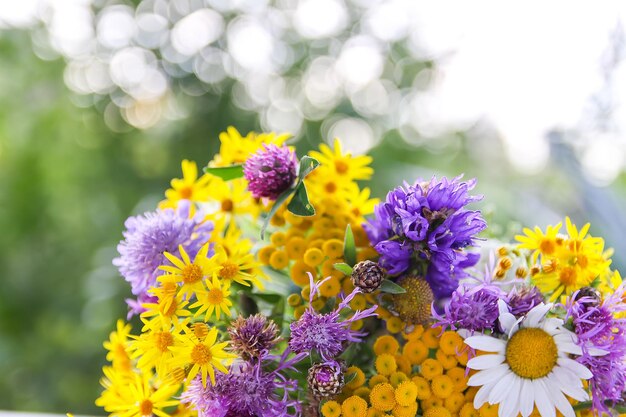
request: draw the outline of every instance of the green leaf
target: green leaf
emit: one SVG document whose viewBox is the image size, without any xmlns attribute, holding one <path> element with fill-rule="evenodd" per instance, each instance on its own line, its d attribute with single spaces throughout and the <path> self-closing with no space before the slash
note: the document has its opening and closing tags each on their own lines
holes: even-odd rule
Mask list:
<svg viewBox="0 0 626 417">
<path fill-rule="evenodd" d="M 347 276 L 351 276 L 353 269 L 351 266 L 345 263 L 336 263 L 333 265 L 335 269 L 343 273 Z"/>
<path fill-rule="evenodd" d="M 243 177 L 243 166 L 244 165 L 240 164 L 233 165 L 224 167 L 205 167 L 204 172 L 221 178 L 226 181 L 238 178 Z"/>
<path fill-rule="evenodd" d="M 387 279 L 386 279 L 382 281 L 380 288 L 381 291 L 386 293 L 395 294 L 401 294 L 406 293 L 406 290 L 400 286 L 391 281 Z"/>
<path fill-rule="evenodd" d="M 345 231 L 344 242 L 344 247 L 343 251 L 344 259 L 349 266 L 355 266 L 357 259 L 355 241 L 353 233 L 350 224 L 348 224 Z"/>
<path fill-rule="evenodd" d="M 307 193 L 306 188 L 303 182 L 299 182 L 295 189 L 295 193 L 294 196 L 286 208 L 292 213 L 299 216 L 313 216 L 315 213 L 315 209 L 309 201 Z"/>
<path fill-rule="evenodd" d="M 298 177 L 300 182 L 310 173 L 320 165 L 319 161 L 311 157 L 307 156 L 303 156 L 300 161 L 299 172 Z"/>
<path fill-rule="evenodd" d="M 344 384 L 348 384 L 356 378 L 358 374 L 355 370 L 354 372 L 348 372 L 345 377 L 344 380 Z"/>
<path fill-rule="evenodd" d="M 275 214 L 279 207 L 294 193 L 295 189 L 291 188 L 279 195 L 263 222 L 261 229 L 261 239 L 265 238 L 264 237 L 265 231 L 271 219 Z"/>
</svg>

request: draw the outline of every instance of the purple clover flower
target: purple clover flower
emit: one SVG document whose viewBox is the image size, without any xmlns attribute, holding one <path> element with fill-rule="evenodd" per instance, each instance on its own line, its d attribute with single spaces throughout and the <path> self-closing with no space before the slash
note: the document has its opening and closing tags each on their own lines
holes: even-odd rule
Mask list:
<svg viewBox="0 0 626 417">
<path fill-rule="evenodd" d="M 297 177 L 297 166 L 298 162 L 295 153 L 286 146 L 280 147 L 273 144 L 266 145 L 248 158 L 243 167 L 244 175 L 248 183 L 248 189 L 255 198 L 267 198 L 275 201 L 277 197 L 291 186 Z"/>
<path fill-rule="evenodd" d="M 474 188 L 476 181 L 460 182 L 461 176 L 449 180 L 444 177 L 439 180 L 433 177 L 430 182 L 424 183 L 419 181 L 412 185 L 406 184 L 389 192 L 385 201 L 375 206 L 375 217 L 364 225 L 371 243 L 380 255 L 379 263 L 390 275 L 399 275 L 416 269 L 419 275 L 424 275 L 437 298 L 449 297 L 458 285 L 459 280 L 467 276 L 464 269 L 477 263 L 480 255 L 466 252 L 463 249 L 474 244 L 477 234 L 486 229 L 486 223 L 479 212 L 467 210 L 465 206 L 482 198 L 482 196 L 470 196 L 469 191 Z"/>
<path fill-rule="evenodd" d="M 120 242 L 117 248 L 120 257 L 114 259 L 113 264 L 118 267 L 120 273 L 131 286 L 132 293 L 138 297 L 138 301 L 126 300 L 131 309 L 129 315 L 143 311 L 139 303 L 147 301 L 151 299 L 147 292 L 150 287 L 155 285 L 157 277 L 164 273 L 157 268 L 169 262 L 162 253 L 167 252 L 179 256 L 178 246 L 182 245 L 192 259 L 203 244 L 209 240 L 213 227 L 211 222 L 203 222 L 202 216 L 189 217 L 190 205 L 189 201 L 180 201 L 177 210 L 169 209 L 147 212 L 142 215 L 129 217 L 125 223 L 126 231 L 123 232 L 124 240 Z"/>
<path fill-rule="evenodd" d="M 217 373 L 215 384 L 209 383 L 204 387 L 200 378 L 196 377 L 182 394 L 181 401 L 189 405 L 198 412 L 198 417 L 292 417 L 299 416 L 301 412 L 301 407 L 298 401 L 291 398 L 291 393 L 298 393 L 297 381 L 286 378 L 282 372 L 288 369 L 292 369 L 295 364 L 304 358 L 307 354 L 297 355 L 287 361 L 287 352 L 278 360 L 278 366 L 271 371 L 265 370 L 263 366 L 264 362 L 273 362 L 274 357 L 266 356 L 257 361 L 251 362 L 237 362 L 232 365 L 228 374 Z"/>
<path fill-rule="evenodd" d="M 376 315 L 377 305 L 362 311 L 356 311 L 350 318 L 341 320 L 340 312 L 346 308 L 350 308 L 349 304 L 356 294 L 362 291 L 356 287 L 349 295 L 343 298 L 335 310 L 329 313 L 323 314 L 317 312 L 309 305 L 302 316 L 290 325 L 291 335 L 289 342 L 289 349 L 298 354 L 316 350 L 325 361 L 331 361 L 345 349 L 345 343 L 350 342 L 354 343 L 359 342 L 366 333 L 353 330 L 350 328 L 353 322 Z M 309 272 L 310 282 L 310 303 L 312 303 L 315 294 L 319 292 L 319 288 L 328 278 L 315 284 L 313 277 Z"/>
<path fill-rule="evenodd" d="M 626 304 L 624 300 L 626 292 L 626 284 L 622 284 L 613 294 L 604 299 L 602 303 L 591 297 L 582 297 L 576 300 L 577 292 L 568 298 L 566 305 L 567 317 L 571 318 L 577 338 L 577 344 L 582 348 L 582 355 L 577 360 L 589 368 L 593 375 L 589 382 L 592 395 L 592 408 L 599 414 L 605 413 L 610 414 L 609 404 L 615 404 L 623 400 L 623 395 L 626 390 L 626 318 L 615 315 L 626 311 Z"/>
</svg>

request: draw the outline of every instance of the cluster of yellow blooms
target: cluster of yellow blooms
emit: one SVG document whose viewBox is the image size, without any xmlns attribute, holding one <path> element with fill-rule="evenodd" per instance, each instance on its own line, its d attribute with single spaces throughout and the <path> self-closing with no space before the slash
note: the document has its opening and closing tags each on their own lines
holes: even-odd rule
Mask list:
<svg viewBox="0 0 626 417">
<path fill-rule="evenodd" d="M 170 181 L 172 188 L 165 191 L 166 199 L 159 204 L 160 209 L 176 208 L 182 200 L 192 201 L 193 212 L 201 205 L 208 206 L 205 221 L 213 221 L 214 230 L 210 241 L 205 243 L 192 260 L 183 247 L 179 247 L 180 257 L 164 253 L 170 264 L 159 267 L 165 273 L 159 277 L 157 285 L 148 291 L 157 301 L 143 304 L 145 311 L 140 316 L 143 326 L 139 335 L 130 335 L 131 327 L 120 320 L 104 346 L 108 350 L 107 359 L 111 366 L 104 366 L 101 384 L 105 389 L 95 403 L 111 414 L 121 416 L 147 416 L 153 414 L 163 417 L 169 416 L 162 409 L 180 404 L 175 395 L 181 391 L 181 386 L 200 374 L 204 384 L 215 379 L 215 370 L 225 372 L 234 355 L 226 351 L 228 342 L 221 342 L 220 329 L 205 322 L 218 323 L 222 314 L 231 317 L 231 289 L 233 284 L 262 287 L 260 279 L 266 276 L 252 253 L 253 242 L 243 237 L 235 219 L 244 214 L 258 217 L 261 203 L 252 197 L 243 178 L 226 181 L 210 174 L 198 175 L 197 163 L 185 160 L 182 164 L 183 178 Z M 225 166 L 243 162 L 266 143 L 281 144 L 289 137 L 284 135 L 250 133 L 244 138 L 232 127 L 220 135 L 221 149 L 210 166 Z M 190 412 L 184 406 L 179 405 L 178 415 Z M 215 254 L 208 257 L 210 246 Z"/>
<path fill-rule="evenodd" d="M 562 223 L 552 226 L 548 226 L 545 234 L 538 226 L 533 230 L 527 228 L 523 229 L 524 235 L 515 236 L 520 243 L 519 248 L 532 251 L 532 256 L 530 272 L 532 282 L 542 293 L 550 295 L 550 301 L 560 300 L 583 287 L 592 285 L 596 279 L 600 280 L 597 287 L 601 293 L 610 293 L 622 282 L 618 273 L 612 273 L 610 269 L 612 250 L 605 251 L 604 240 L 598 237 L 593 237 L 587 233 L 591 224 L 586 224 L 579 231 L 567 216 L 566 221 L 567 237 L 559 234 Z"/>
<path fill-rule="evenodd" d="M 447 331 L 443 333 L 438 329 L 426 328 L 420 325 L 415 327 L 411 333 L 402 333 L 402 346 L 396 337 L 389 335 L 380 336 L 375 342 L 373 348 L 376 358 L 374 363 L 376 374 L 369 378 L 367 385 L 364 372 L 355 367 L 349 368 L 347 374 L 356 373 L 355 377 L 347 385 L 341 395 L 334 400 L 326 402 L 322 407 L 323 417 L 381 417 L 385 416 L 404 417 L 414 416 L 418 414 L 430 417 L 497 417 L 497 407 L 486 406 L 476 411 L 473 406 L 473 399 L 477 389 L 467 387 L 468 377 L 465 366 L 468 359 L 468 353 L 461 337 L 455 331 Z"/>
<path fill-rule="evenodd" d="M 321 164 L 304 181 L 310 200 L 316 211 L 314 216 L 302 217 L 292 214 L 282 206 L 270 222 L 276 228 L 270 238 L 270 243 L 259 250 L 258 258 L 261 263 L 288 274 L 294 284 L 303 288 L 302 297 L 291 297 L 289 301 L 295 309 L 296 318 L 303 314 L 309 294 L 309 272 L 318 280 L 329 277 L 320 288 L 321 296 L 317 298 L 313 307 L 318 309 L 324 306 L 327 298 L 335 297 L 342 291 L 348 295 L 354 288 L 349 277 L 334 268 L 334 264 L 346 262 L 343 257 L 344 237 L 347 226 L 351 228 L 355 241 L 358 261 L 372 258 L 377 254 L 370 245 L 362 225 L 365 221 L 364 216 L 371 213 L 378 200 L 369 198 L 371 191 L 367 188 L 360 189 L 356 181 L 369 179 L 374 171 L 367 165 L 372 161 L 370 156 L 352 156 L 348 153 L 343 153 L 340 143 L 336 141 L 333 149 L 323 143 L 320 147 L 321 152 L 312 151 L 308 154 L 317 159 Z M 366 304 L 365 296 L 359 295 L 352 300 L 352 308 L 363 310 Z M 373 298 L 369 295 L 369 302 L 373 304 Z"/>
</svg>

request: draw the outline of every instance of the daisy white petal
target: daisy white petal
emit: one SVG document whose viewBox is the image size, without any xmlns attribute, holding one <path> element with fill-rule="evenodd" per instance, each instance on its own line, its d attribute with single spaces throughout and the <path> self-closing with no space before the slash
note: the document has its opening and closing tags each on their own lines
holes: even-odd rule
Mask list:
<svg viewBox="0 0 626 417">
<path fill-rule="evenodd" d="M 551 303 L 545 304 L 541 303 L 529 311 L 526 316 L 522 324 L 522 327 L 538 327 L 541 320 L 542 320 L 552 307 L 554 305 Z"/>
<path fill-rule="evenodd" d="M 466 339 L 465 338 L 465 343 L 471 347 L 471 348 L 484 351 L 504 354 L 506 346 L 506 342 L 502 340 L 487 336 L 472 336 Z"/>
<path fill-rule="evenodd" d="M 527 379 L 522 379 L 522 386 L 520 394 L 520 403 L 519 405 L 520 411 L 523 417 L 529 417 L 533 410 L 534 404 L 534 392 L 533 388 L 532 381 Z"/>
<path fill-rule="evenodd" d="M 511 372 L 508 372 L 490 392 L 488 400 L 490 404 L 500 404 L 505 399 L 509 395 L 513 387 L 513 383 L 515 379 L 515 375 Z"/>
<path fill-rule="evenodd" d="M 491 368 L 503 363 L 505 359 L 505 356 L 500 354 L 490 354 L 484 355 L 477 356 L 473 358 L 468 361 L 466 366 L 471 369 L 479 370 L 483 370 Z"/>
<path fill-rule="evenodd" d="M 571 359 L 567 358 L 559 358 L 557 361 L 558 365 L 566 368 L 571 371 L 579 378 L 586 379 L 590 379 L 593 375 L 589 369 L 583 365 Z"/>
<path fill-rule="evenodd" d="M 475 409 L 478 410 L 488 399 L 490 393 L 493 388 L 499 381 L 496 379 L 482 386 L 477 392 L 474 398 L 473 404 Z"/>
<path fill-rule="evenodd" d="M 543 378 L 542 382 L 548 391 L 551 399 L 554 403 L 557 409 L 566 417 L 575 417 L 575 413 L 572 406 L 562 393 L 558 386 L 559 385 L 553 385 L 550 378 Z"/>
<path fill-rule="evenodd" d="M 495 367 L 486 370 L 480 371 L 472 376 L 467 383 L 468 386 L 479 386 L 495 380 L 498 380 L 511 370 L 507 364 L 502 364 Z"/>
<path fill-rule="evenodd" d="M 533 387 L 535 398 L 535 403 L 539 412 L 542 417 L 556 417 L 556 414 L 554 405 L 551 401 L 549 395 L 548 397 L 547 389 L 544 384 L 542 384 L 540 380 L 533 380 Z"/>
<path fill-rule="evenodd" d="M 522 379 L 514 375 L 513 379 L 511 383 L 511 388 L 507 397 L 505 401 L 501 402 L 499 409 L 499 417 L 516 417 L 519 413 L 519 401 Z"/>
</svg>

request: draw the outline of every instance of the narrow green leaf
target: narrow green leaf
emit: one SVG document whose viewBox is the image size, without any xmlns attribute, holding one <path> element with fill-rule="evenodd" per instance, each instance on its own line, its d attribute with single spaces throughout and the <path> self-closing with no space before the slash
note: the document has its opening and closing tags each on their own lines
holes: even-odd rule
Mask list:
<svg viewBox="0 0 626 417">
<path fill-rule="evenodd" d="M 380 288 L 381 291 L 386 293 L 395 294 L 401 294 L 406 293 L 406 290 L 400 286 L 391 281 L 387 279 L 386 279 L 382 281 Z"/>
<path fill-rule="evenodd" d="M 351 276 L 352 274 L 353 268 L 349 265 L 345 263 L 336 263 L 333 265 L 335 269 L 343 273 L 347 276 Z"/>
<path fill-rule="evenodd" d="M 303 182 L 299 182 L 296 187 L 294 196 L 286 208 L 292 213 L 299 216 L 313 216 L 315 213 L 315 209 L 309 201 L 307 193 L 306 188 Z"/>
<path fill-rule="evenodd" d="M 261 227 L 261 239 L 265 239 L 264 238 L 265 231 L 271 219 L 275 214 L 279 207 L 294 193 L 295 189 L 291 188 L 279 195 L 274 204 L 265 218 Z"/>
<path fill-rule="evenodd" d="M 298 175 L 299 181 L 302 181 L 306 176 L 320 165 L 319 161 L 311 157 L 307 156 L 303 156 L 300 161 L 299 173 Z"/>
<path fill-rule="evenodd" d="M 345 231 L 344 242 L 344 247 L 343 251 L 344 259 L 350 266 L 355 266 L 357 259 L 355 241 L 353 233 L 350 224 L 348 224 Z"/>
<path fill-rule="evenodd" d="M 344 379 L 344 384 L 348 384 L 356 378 L 358 374 L 355 370 L 354 372 L 348 372 Z"/>
<path fill-rule="evenodd" d="M 233 165 L 224 167 L 205 167 L 204 172 L 221 178 L 226 181 L 238 178 L 243 177 L 243 166 L 244 165 L 240 164 Z"/>
</svg>

